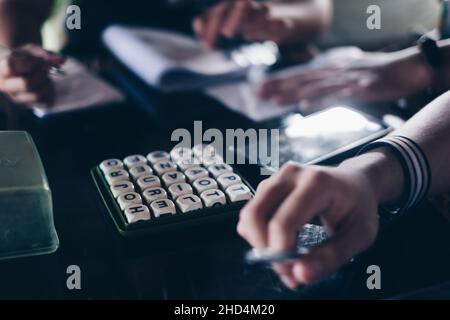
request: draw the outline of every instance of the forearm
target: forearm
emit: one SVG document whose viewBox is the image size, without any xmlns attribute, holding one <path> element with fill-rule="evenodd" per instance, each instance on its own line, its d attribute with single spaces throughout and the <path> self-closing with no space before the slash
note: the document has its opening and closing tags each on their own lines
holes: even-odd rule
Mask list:
<svg viewBox="0 0 450 320">
<path fill-rule="evenodd" d="M 0 0 L 0 45 L 7 46 L 18 46 L 27 43 L 40 43 L 41 39 L 40 33 L 41 27 L 50 12 L 52 4 L 52 0 Z"/>
<path fill-rule="evenodd" d="M 415 62 L 417 66 L 418 73 L 418 78 L 424 79 L 424 86 L 431 87 L 436 93 L 442 92 L 450 88 L 450 39 L 438 41 L 438 45 L 441 51 L 442 55 L 444 59 L 444 67 L 440 70 L 436 70 L 431 67 L 424 56 L 419 47 L 413 47 L 393 53 L 393 54 L 398 56 L 399 59 L 403 58 L 407 59 L 408 57 L 412 58 Z"/>
<path fill-rule="evenodd" d="M 403 127 L 394 133 L 408 137 L 417 143 L 425 153 L 430 164 L 432 178 L 431 193 L 435 194 L 448 191 L 450 186 L 450 95 L 450 91 L 442 95 L 431 103 L 407 122 Z"/>
<path fill-rule="evenodd" d="M 392 135 L 399 135 L 407 137 L 416 142 L 424 152 L 429 162 L 431 170 L 431 186 L 430 195 L 446 192 L 450 189 L 450 172 L 449 168 L 450 150 L 450 91 L 431 103 L 411 119 L 400 129 L 395 131 Z M 390 204 L 400 201 L 405 192 L 406 187 L 402 167 L 398 159 L 393 155 L 389 149 L 384 148 L 380 148 L 344 162 L 340 167 L 347 170 L 355 170 L 361 173 L 363 177 L 367 177 L 373 187 L 373 191 L 380 204 Z"/>
<path fill-rule="evenodd" d="M 360 173 L 363 178 L 368 179 L 369 184 L 373 187 L 371 191 L 374 193 L 374 196 L 380 204 L 390 204 L 398 202 L 402 197 L 404 193 L 404 176 L 402 167 L 397 158 L 393 155 L 389 149 L 385 148 L 380 148 L 345 161 L 338 168 Z"/>
<path fill-rule="evenodd" d="M 328 28 L 331 21 L 332 11 L 332 2 L 329 0 L 280 0 L 278 1 L 273 1 L 268 4 L 271 16 L 288 22 L 291 26 L 297 30 L 298 34 L 298 38 L 304 41 L 309 41 L 313 40 Z"/>
</svg>

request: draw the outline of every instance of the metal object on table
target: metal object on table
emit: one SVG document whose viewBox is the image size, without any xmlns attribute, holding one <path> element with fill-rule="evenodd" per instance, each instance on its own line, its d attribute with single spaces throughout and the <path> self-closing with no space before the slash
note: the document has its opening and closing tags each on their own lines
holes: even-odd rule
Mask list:
<svg viewBox="0 0 450 320">
<path fill-rule="evenodd" d="M 298 233 L 297 245 L 296 249 L 292 251 L 279 252 L 275 252 L 269 249 L 251 249 L 245 256 L 245 260 L 247 264 L 266 266 L 274 263 L 287 262 L 301 258 L 304 255 L 308 254 L 311 248 L 321 244 L 328 238 L 324 227 L 318 225 L 308 224 Z"/>
</svg>

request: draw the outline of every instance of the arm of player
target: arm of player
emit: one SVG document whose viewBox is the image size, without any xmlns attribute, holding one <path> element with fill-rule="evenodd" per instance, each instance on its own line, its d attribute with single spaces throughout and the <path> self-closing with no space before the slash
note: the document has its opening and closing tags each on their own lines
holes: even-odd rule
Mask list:
<svg viewBox="0 0 450 320">
<path fill-rule="evenodd" d="M 238 231 L 254 248 L 268 248 L 275 251 L 290 251 L 295 247 L 297 231 L 315 217 L 320 217 L 330 236 L 330 240 L 315 248 L 303 258 L 291 263 L 273 266 L 275 270 L 287 286 L 293 288 L 302 283 L 308 283 L 321 279 L 356 255 L 369 247 L 375 240 L 378 230 L 378 205 L 393 203 L 401 199 L 405 190 L 405 180 L 402 167 L 398 160 L 389 150 L 381 148 L 348 160 L 335 168 L 315 166 L 303 166 L 292 163 L 286 165 L 276 174 L 261 183 L 254 198 L 241 212 Z M 446 93 L 423 109 L 394 134 L 402 135 L 414 140 L 424 151 L 430 163 L 432 179 L 431 194 L 436 194 L 450 190 L 450 172 L 447 167 L 450 157 L 450 142 L 445 137 L 450 137 L 450 93 Z"/>
</svg>

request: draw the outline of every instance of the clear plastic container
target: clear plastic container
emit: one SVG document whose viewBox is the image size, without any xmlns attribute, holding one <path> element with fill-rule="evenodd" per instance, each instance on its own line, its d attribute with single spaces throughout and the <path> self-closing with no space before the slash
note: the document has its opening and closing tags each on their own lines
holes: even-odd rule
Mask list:
<svg viewBox="0 0 450 320">
<path fill-rule="evenodd" d="M 0 131 L 0 259 L 6 259 L 51 253 L 57 250 L 59 242 L 54 225 L 51 193 L 42 163 L 34 143 L 29 134 L 25 132 Z"/>
</svg>

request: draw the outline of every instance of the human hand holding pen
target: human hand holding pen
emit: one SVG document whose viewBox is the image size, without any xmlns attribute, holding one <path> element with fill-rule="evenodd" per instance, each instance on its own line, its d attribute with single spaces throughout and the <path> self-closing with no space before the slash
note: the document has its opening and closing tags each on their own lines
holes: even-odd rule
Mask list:
<svg viewBox="0 0 450 320">
<path fill-rule="evenodd" d="M 50 70 L 59 67 L 64 63 L 65 59 L 58 55 L 47 51 L 36 45 L 26 45 L 0 55 L 0 92 L 2 92 L 14 102 L 20 104 L 27 105 L 35 103 L 40 103 L 48 106 L 51 105 L 54 95 L 53 84 L 49 76 Z"/>
<path fill-rule="evenodd" d="M 276 263 L 272 266 L 285 285 L 293 289 L 302 283 L 311 283 L 323 278 L 372 244 L 377 236 L 378 228 L 378 205 L 385 200 L 385 193 L 393 197 L 401 193 L 401 187 L 398 191 L 394 186 L 401 186 L 402 180 L 401 167 L 389 153 L 373 152 L 348 161 L 336 168 L 330 168 L 314 166 L 304 166 L 292 163 L 287 164 L 276 174 L 261 183 L 254 198 L 241 212 L 238 231 L 254 248 L 270 250 L 272 252 L 293 252 L 297 242 L 297 232 L 314 218 L 319 217 L 328 234 L 329 239 L 316 247 L 312 248 L 298 259 L 291 259 L 284 262 Z M 385 181 L 380 178 L 378 184 L 373 177 L 381 177 L 377 172 L 386 163 L 391 167 L 390 178 L 400 182 L 386 188 Z"/>
<path fill-rule="evenodd" d="M 397 205 L 413 198 L 437 195 L 450 191 L 450 172 L 447 167 L 450 156 L 450 129 L 450 92 L 447 92 L 425 107 L 395 132 L 391 136 L 401 136 L 414 141 L 414 145 L 418 146 L 406 153 L 403 144 L 396 144 L 403 147 L 400 153 L 405 163 L 401 163 L 397 154 L 384 146 L 345 161 L 337 167 L 304 166 L 292 163 L 284 166 L 279 172 L 260 184 L 254 197 L 241 212 L 237 231 L 256 249 L 268 249 L 272 252 L 293 252 L 296 242 L 297 232 L 315 217 L 319 217 L 327 232 L 328 240 L 298 258 L 285 263 L 274 265 L 274 269 L 288 287 L 295 288 L 301 283 L 309 283 L 321 279 L 370 246 L 375 240 L 378 229 L 378 207 L 384 205 Z M 423 154 L 424 158 L 418 156 Z"/>
</svg>

